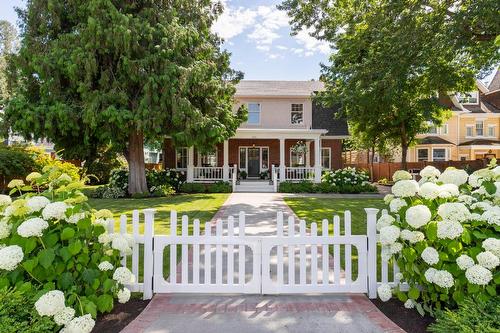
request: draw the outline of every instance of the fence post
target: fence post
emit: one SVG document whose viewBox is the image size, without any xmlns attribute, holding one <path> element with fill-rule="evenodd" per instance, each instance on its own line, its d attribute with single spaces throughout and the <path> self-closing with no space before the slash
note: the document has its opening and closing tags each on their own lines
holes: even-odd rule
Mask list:
<svg viewBox="0 0 500 333">
<path fill-rule="evenodd" d="M 154 257 L 153 259 L 154 251 L 153 245 L 154 225 L 154 219 L 155 209 L 143 209 L 144 217 L 144 269 L 143 292 L 143 299 L 151 299 L 153 295 L 153 267 Z"/>
<path fill-rule="evenodd" d="M 372 208 L 364 208 L 367 215 L 367 238 L 368 242 L 367 246 L 368 258 L 367 262 L 368 282 L 368 294 L 369 298 L 373 299 L 377 297 L 377 233 L 376 226 L 377 214 L 380 209 Z"/>
</svg>

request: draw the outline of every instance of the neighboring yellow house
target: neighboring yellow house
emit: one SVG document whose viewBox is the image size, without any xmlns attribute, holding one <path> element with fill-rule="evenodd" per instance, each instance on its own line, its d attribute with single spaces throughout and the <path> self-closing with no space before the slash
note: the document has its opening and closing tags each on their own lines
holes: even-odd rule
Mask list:
<svg viewBox="0 0 500 333">
<path fill-rule="evenodd" d="M 412 162 L 421 161 L 473 160 L 493 157 L 500 158 L 500 71 L 497 71 L 488 87 L 476 80 L 477 89 L 467 94 L 443 97 L 441 102 L 451 108 L 453 115 L 440 128 L 432 127 L 429 132 L 418 136 L 419 144 L 411 148 L 408 153 L 408 161 Z"/>
</svg>

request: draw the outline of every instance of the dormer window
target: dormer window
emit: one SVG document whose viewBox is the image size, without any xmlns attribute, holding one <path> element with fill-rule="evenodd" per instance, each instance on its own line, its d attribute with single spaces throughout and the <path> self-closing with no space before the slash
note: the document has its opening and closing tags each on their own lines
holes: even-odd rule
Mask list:
<svg viewBox="0 0 500 333">
<path fill-rule="evenodd" d="M 303 104 L 291 104 L 291 124 L 303 124 Z"/>
<path fill-rule="evenodd" d="M 471 91 L 473 92 L 463 93 L 458 93 L 457 96 L 458 99 L 461 104 L 478 104 L 479 96 L 478 91 Z"/>
</svg>

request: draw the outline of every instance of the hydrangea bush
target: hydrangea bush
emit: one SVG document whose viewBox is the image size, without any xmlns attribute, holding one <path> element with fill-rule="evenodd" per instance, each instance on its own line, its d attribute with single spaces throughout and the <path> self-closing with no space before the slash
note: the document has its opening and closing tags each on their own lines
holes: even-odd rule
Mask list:
<svg viewBox="0 0 500 333">
<path fill-rule="evenodd" d="M 409 291 L 403 291 L 398 287 L 392 289 L 387 285 L 381 285 L 378 290 L 379 297 L 386 302 L 394 293 L 409 308 L 415 307 L 422 315 L 425 311 L 433 315 L 435 310 L 460 304 L 469 295 L 485 301 L 496 295 L 500 279 L 499 267 L 500 261 L 500 168 L 494 159 L 487 168 L 479 170 L 469 176 L 464 170 L 449 168 L 442 173 L 432 166 L 427 166 L 420 173 L 421 179 L 418 183 L 405 171 L 397 171 L 393 178 L 395 182 L 391 193 L 383 199 L 389 207 L 387 215 L 382 215 L 377 222 L 382 250 L 382 256 L 387 259 L 394 258 L 401 270 L 397 278 L 409 285 Z"/>
<path fill-rule="evenodd" d="M 370 178 L 367 172 L 351 167 L 347 167 L 343 169 L 325 171 L 322 176 L 322 182 L 326 183 L 337 188 L 338 192 L 345 193 L 374 192 L 375 188 L 369 181 Z"/>
<path fill-rule="evenodd" d="M 130 253 L 134 242 L 131 237 L 107 233 L 107 225 L 113 221 L 111 212 L 107 210 L 94 211 L 87 203 L 87 199 L 80 190 L 83 185 L 83 181 L 76 181 L 56 167 L 52 167 L 43 174 L 33 173 L 27 176 L 25 181 L 17 179 L 10 182 L 11 194 L 20 194 L 15 201 L 8 195 L 0 195 L 0 288 L 29 284 L 42 289 L 42 295 L 34 305 L 39 315 L 51 317 L 57 325 L 63 326 L 62 332 L 90 332 L 94 325 L 94 319 L 98 313 L 112 311 L 115 298 L 122 303 L 127 302 L 130 297 L 130 291 L 123 286 L 134 281 L 134 275 L 126 268 L 120 267 L 120 252 Z"/>
</svg>

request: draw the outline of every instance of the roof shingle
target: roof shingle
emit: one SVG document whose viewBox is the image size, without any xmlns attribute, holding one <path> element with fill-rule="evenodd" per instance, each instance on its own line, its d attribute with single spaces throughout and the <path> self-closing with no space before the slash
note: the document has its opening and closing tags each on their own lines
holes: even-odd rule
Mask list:
<svg viewBox="0 0 500 333">
<path fill-rule="evenodd" d="M 320 81 L 276 81 L 254 80 L 241 80 L 236 86 L 236 96 L 281 96 L 298 97 L 311 96 L 314 92 L 324 90 L 324 83 Z"/>
</svg>

